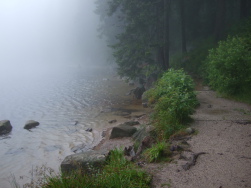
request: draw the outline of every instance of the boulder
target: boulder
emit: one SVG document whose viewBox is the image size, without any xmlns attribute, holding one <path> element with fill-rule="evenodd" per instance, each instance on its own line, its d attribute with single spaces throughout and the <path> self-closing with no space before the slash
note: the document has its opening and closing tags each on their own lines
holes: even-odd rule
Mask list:
<svg viewBox="0 0 251 188">
<path fill-rule="evenodd" d="M 26 122 L 24 128 L 25 129 L 29 130 L 30 129 L 34 128 L 39 125 L 39 122 L 32 120 L 30 120 Z"/>
<path fill-rule="evenodd" d="M 9 120 L 3 120 L 1 121 L 0 122 L 0 135 L 9 133 L 10 131 L 11 133 L 12 127 Z"/>
<path fill-rule="evenodd" d="M 137 130 L 137 128 L 131 126 L 125 125 L 119 125 L 121 126 L 113 127 L 111 132 L 110 139 L 117 138 L 127 137 L 131 137 Z"/>
<path fill-rule="evenodd" d="M 83 171 L 81 172 L 90 173 L 94 172 L 100 168 L 105 164 L 107 156 L 109 155 L 109 151 L 105 150 L 101 150 L 99 151 L 89 151 L 81 153 L 75 154 L 70 155 L 65 158 L 61 164 L 61 171 L 64 173 L 68 173 L 72 171 L 80 168 Z"/>
</svg>

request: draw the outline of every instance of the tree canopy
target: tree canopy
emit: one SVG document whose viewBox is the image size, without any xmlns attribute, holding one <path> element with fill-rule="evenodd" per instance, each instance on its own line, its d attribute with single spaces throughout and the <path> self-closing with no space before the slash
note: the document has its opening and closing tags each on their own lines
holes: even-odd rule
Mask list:
<svg viewBox="0 0 251 188">
<path fill-rule="evenodd" d="M 210 37 L 216 42 L 226 37 L 226 31 L 234 24 L 250 16 L 251 2 L 244 0 L 192 0 L 188 1 L 182 0 L 96 0 L 97 8 L 96 13 L 100 15 L 101 20 L 103 24 L 100 28 L 100 33 L 107 38 L 107 45 L 111 47 L 114 60 L 118 65 L 118 73 L 123 76 L 127 76 L 134 78 L 142 75 L 146 75 L 153 72 L 159 72 L 169 69 L 170 65 L 170 56 L 179 53 L 184 55 L 189 51 L 196 47 L 199 41 L 204 40 Z"/>
</svg>

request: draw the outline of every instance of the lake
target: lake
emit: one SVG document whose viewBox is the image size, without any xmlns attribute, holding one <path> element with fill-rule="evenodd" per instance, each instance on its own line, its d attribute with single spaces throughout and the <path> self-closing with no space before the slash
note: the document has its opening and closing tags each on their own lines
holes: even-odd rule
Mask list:
<svg viewBox="0 0 251 188">
<path fill-rule="evenodd" d="M 112 68 L 106 67 L 82 67 L 80 64 L 75 66 L 25 67 L 19 67 L 15 69 L 2 69 L 0 76 L 0 120 L 9 119 L 13 127 L 12 131 L 9 135 L 0 136 L 0 187 L 3 188 L 11 187 L 9 181 L 13 181 L 14 176 L 18 183 L 23 184 L 31 181 L 34 175 L 34 169 L 44 165 L 53 169 L 58 172 L 60 164 L 66 156 L 77 152 L 88 151 L 100 141 L 103 130 L 110 126 L 108 121 L 115 118 L 120 118 L 113 114 L 114 108 L 118 110 L 131 104 L 133 100 L 131 96 L 125 96 L 125 93 L 129 91 L 134 86 L 130 86 L 116 76 L 115 72 Z M 23 129 L 24 125 L 27 120 L 36 120 L 41 124 L 30 131 Z M 86 132 L 87 128 L 92 128 L 94 132 Z"/>
</svg>

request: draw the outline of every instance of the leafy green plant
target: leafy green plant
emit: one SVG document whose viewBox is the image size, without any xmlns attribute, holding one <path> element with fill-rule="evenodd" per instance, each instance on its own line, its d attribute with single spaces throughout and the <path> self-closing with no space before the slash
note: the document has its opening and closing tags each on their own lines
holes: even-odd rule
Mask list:
<svg viewBox="0 0 251 188">
<path fill-rule="evenodd" d="M 168 148 L 169 148 L 167 144 L 168 143 L 162 142 L 160 142 L 154 145 L 150 148 L 144 151 L 143 155 L 149 163 L 150 162 L 157 162 L 164 158 L 168 159 L 166 158 L 171 155 L 171 154 Z"/>
<path fill-rule="evenodd" d="M 155 87 L 146 92 L 146 97 L 148 98 L 148 102 L 154 106 L 154 112 L 153 117 L 154 125 L 162 132 L 164 132 L 164 136 L 168 137 L 178 130 L 183 127 L 182 125 L 187 121 L 189 117 L 194 111 L 195 106 L 198 104 L 194 90 L 194 83 L 191 77 L 185 74 L 183 70 L 177 70 L 171 69 L 164 73 L 161 79 L 157 83 Z"/>
</svg>

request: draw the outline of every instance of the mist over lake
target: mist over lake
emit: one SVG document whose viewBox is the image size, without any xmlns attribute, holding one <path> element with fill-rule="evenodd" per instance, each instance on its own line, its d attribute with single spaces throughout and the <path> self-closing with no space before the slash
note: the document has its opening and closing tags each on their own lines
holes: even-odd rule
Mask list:
<svg viewBox="0 0 251 188">
<path fill-rule="evenodd" d="M 0 137 L 0 154 L 1 158 L 0 187 L 10 187 L 9 178 L 12 173 L 19 181 L 19 176 L 25 176 L 23 183 L 29 181 L 29 171 L 36 166 L 46 165 L 58 171 L 60 163 L 67 155 L 77 152 L 90 150 L 95 143 L 95 135 L 105 127 L 107 120 L 98 117 L 102 106 L 107 106 L 111 98 L 112 84 L 107 82 L 107 78 L 114 77 L 114 70 L 107 65 L 106 46 L 103 41 L 99 39 L 97 31 L 100 19 L 94 13 L 95 6 L 93 1 L 71 0 L 22 0 L 0 0 L 0 25 L 1 29 L 0 42 L 0 120 L 9 119 L 13 128 L 11 133 Z M 40 126 L 29 131 L 22 129 L 26 121 L 31 119 L 39 122 Z M 98 131 L 93 133 L 84 131 L 90 127 Z"/>
</svg>

